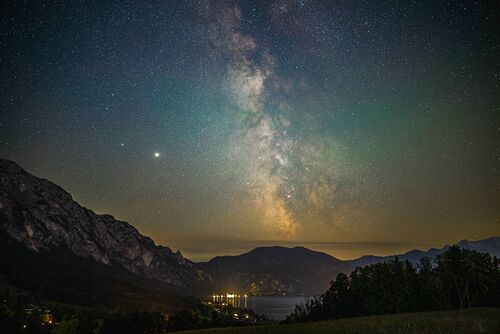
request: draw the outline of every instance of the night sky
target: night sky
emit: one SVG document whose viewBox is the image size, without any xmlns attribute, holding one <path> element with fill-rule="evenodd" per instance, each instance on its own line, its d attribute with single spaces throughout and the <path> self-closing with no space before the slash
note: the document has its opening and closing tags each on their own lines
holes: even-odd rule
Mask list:
<svg viewBox="0 0 500 334">
<path fill-rule="evenodd" d="M 109 213 L 136 226 L 143 233 L 195 260 L 247 251 L 259 245 L 303 245 L 344 259 L 369 254 L 387 254 L 500 234 L 499 157 L 500 138 L 499 105 L 499 7 L 496 1 L 296 1 L 84 1 L 80 2 L 10 1 L 1 5 L 0 68 L 0 157 L 14 160 L 31 173 L 57 183 L 71 193 L 79 203 L 99 213 Z"/>
</svg>

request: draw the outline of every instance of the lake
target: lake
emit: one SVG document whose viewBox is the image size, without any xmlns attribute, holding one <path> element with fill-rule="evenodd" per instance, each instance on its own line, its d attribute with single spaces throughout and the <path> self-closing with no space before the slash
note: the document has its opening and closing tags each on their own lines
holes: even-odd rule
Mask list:
<svg viewBox="0 0 500 334">
<path fill-rule="evenodd" d="M 280 320 L 284 320 L 286 316 L 293 312 L 297 304 L 303 303 L 311 297 L 299 296 L 249 296 L 247 302 L 248 308 L 252 309 L 259 314 L 263 314 L 267 317 L 271 319 Z"/>
</svg>

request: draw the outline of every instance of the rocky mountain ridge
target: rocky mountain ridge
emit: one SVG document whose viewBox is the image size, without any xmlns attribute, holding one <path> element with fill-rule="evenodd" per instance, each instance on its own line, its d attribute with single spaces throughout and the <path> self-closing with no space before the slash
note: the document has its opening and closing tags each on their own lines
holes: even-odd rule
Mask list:
<svg viewBox="0 0 500 334">
<path fill-rule="evenodd" d="M 179 252 L 175 253 L 167 247 L 155 245 L 152 239 L 143 235 L 134 227 L 109 215 L 99 215 L 75 202 L 70 194 L 50 181 L 36 177 L 28 173 L 12 161 L 0 159 L 0 226 L 14 239 L 33 251 L 38 252 L 65 247 L 78 256 L 91 259 L 110 266 L 120 266 L 135 274 L 160 281 L 185 290 L 186 292 L 197 291 L 210 278 L 188 261 Z"/>
</svg>

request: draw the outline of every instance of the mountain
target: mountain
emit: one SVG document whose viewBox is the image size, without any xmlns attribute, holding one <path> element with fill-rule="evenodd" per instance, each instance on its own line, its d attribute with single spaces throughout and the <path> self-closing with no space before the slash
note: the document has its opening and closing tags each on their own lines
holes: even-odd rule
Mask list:
<svg viewBox="0 0 500 334">
<path fill-rule="evenodd" d="M 194 263 L 167 247 L 159 246 L 128 223 L 117 220 L 109 215 L 100 215 L 81 206 L 72 199 L 71 195 L 50 181 L 33 176 L 11 161 L 0 158 L 0 255 L 0 288 L 4 277 L 12 285 L 23 290 L 33 292 L 42 297 L 69 303 L 89 305 L 105 305 L 128 309 L 171 309 L 192 305 L 194 299 L 182 296 L 230 291 L 245 292 L 257 295 L 293 294 L 300 295 L 310 295 L 323 292 L 338 273 L 349 273 L 357 267 L 390 260 L 396 256 L 366 256 L 352 260 L 343 261 L 326 254 L 301 247 L 261 247 L 237 256 L 218 256 L 205 263 Z M 459 241 L 459 246 L 500 257 L 500 236 L 477 241 Z M 427 251 L 415 250 L 397 256 L 401 259 L 415 263 L 424 256 L 434 257 L 445 251 L 449 246 L 439 249 L 434 248 Z"/>
<path fill-rule="evenodd" d="M 500 258 L 500 237 L 492 237 L 487 239 L 476 241 L 472 241 L 464 240 L 460 241 L 457 245 L 463 248 L 475 250 L 484 253 L 488 253 L 493 256 Z"/>
<path fill-rule="evenodd" d="M 140 277 L 172 291 L 181 291 L 185 294 L 193 294 L 200 293 L 209 279 L 207 275 L 195 267 L 192 262 L 184 258 L 179 252 L 174 253 L 169 247 L 158 246 L 149 238 L 140 234 L 136 228 L 109 215 L 99 215 L 81 206 L 72 199 L 71 195 L 58 186 L 47 180 L 36 177 L 28 173 L 12 161 L 0 159 L 0 228 L 4 242 L 17 242 L 17 244 L 4 251 L 19 252 L 19 244 L 32 251 L 33 258 L 39 257 L 53 260 L 59 258 L 54 254 L 65 254 L 65 258 L 72 258 L 74 262 L 86 262 L 89 268 L 99 268 L 100 274 L 104 271 L 118 281 L 123 277 Z M 90 277 L 93 273 L 86 274 L 82 272 L 82 278 Z M 12 274 L 6 271 L 6 275 Z"/>
<path fill-rule="evenodd" d="M 407 260 L 414 265 L 417 264 L 422 257 L 427 257 L 434 258 L 445 251 L 451 246 L 447 245 L 442 248 L 432 248 L 426 251 L 418 250 L 414 250 L 401 254 L 389 256 L 364 256 L 357 259 L 345 261 L 345 262 L 350 264 L 351 267 L 363 266 L 394 259 L 396 256 L 403 261 Z M 492 256 L 500 257 L 500 237 L 489 237 L 491 238 L 475 241 L 462 240 L 458 242 L 457 245 L 463 248 L 477 251 L 483 253 L 488 253 Z"/>
<path fill-rule="evenodd" d="M 310 250 L 303 247 L 288 248 L 274 246 L 276 247 L 260 247 L 239 256 L 218 256 L 207 262 L 197 264 L 199 268 L 209 273 L 214 279 L 217 288 L 221 291 L 233 290 L 238 291 L 247 291 L 252 294 L 258 295 L 277 294 L 311 294 L 325 289 L 332 278 L 343 269 L 341 261 L 327 254 Z"/>
<path fill-rule="evenodd" d="M 9 291 L 9 295 L 16 295 L 17 299 L 26 303 L 35 303 L 47 301 L 73 305 L 103 308 L 109 308 L 126 311 L 148 311 L 174 312 L 182 309 L 191 308 L 198 302 L 194 297 L 182 296 L 168 284 L 137 275 L 118 266 L 109 266 L 98 262 L 90 258 L 85 258 L 74 255 L 71 251 L 63 247 L 55 249 L 34 252 L 12 238 L 5 232 L 0 230 L 0 292 Z"/>
<path fill-rule="evenodd" d="M 324 253 L 313 251 L 303 247 L 286 248 L 282 247 L 261 247 L 244 254 L 236 256 L 218 256 L 207 262 L 198 263 L 197 266 L 211 275 L 217 283 L 215 287 L 221 291 L 231 290 L 244 291 L 257 295 L 264 294 L 295 294 L 310 295 L 321 293 L 327 289 L 331 280 L 335 278 L 338 273 L 349 273 L 357 267 L 392 260 L 397 256 L 400 260 L 408 260 L 415 265 L 424 255 L 433 258 L 447 250 L 450 246 L 446 246 L 440 249 L 432 248 L 427 251 L 413 250 L 406 253 L 392 256 L 365 256 L 352 260 L 340 260 Z M 488 239 L 476 241 L 463 240 L 457 244 L 461 247 L 487 253 L 498 257 L 500 253 L 500 237 L 493 237 Z"/>
</svg>

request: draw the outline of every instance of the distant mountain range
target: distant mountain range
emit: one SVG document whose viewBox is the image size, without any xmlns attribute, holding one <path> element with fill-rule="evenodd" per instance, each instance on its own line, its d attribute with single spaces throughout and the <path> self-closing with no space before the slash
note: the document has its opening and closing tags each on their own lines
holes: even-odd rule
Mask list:
<svg viewBox="0 0 500 334">
<path fill-rule="evenodd" d="M 389 260 L 395 257 L 366 256 L 353 260 L 343 261 L 326 254 L 301 247 L 260 247 L 239 256 L 220 256 L 203 263 L 194 263 L 167 247 L 157 245 L 149 238 L 141 234 L 132 226 L 109 215 L 99 215 L 75 202 L 69 193 L 47 180 L 36 177 L 28 173 L 12 161 L 0 159 L 0 255 L 0 285 L 14 286 L 24 291 L 36 292 L 42 297 L 73 304 L 102 305 L 126 309 L 148 309 L 171 310 L 193 305 L 193 299 L 185 296 L 230 291 L 247 292 L 255 295 L 292 294 L 310 295 L 323 292 L 339 272 L 349 273 L 356 267 Z M 500 237 L 493 237 L 485 240 L 475 241 L 459 241 L 458 246 L 500 256 Z M 425 252 L 416 250 L 397 256 L 401 259 L 414 263 L 424 256 L 434 257 L 446 250 L 447 246 L 441 249 L 431 249 Z"/>
<path fill-rule="evenodd" d="M 357 267 L 392 260 L 397 256 L 401 261 L 408 260 L 415 265 L 423 256 L 435 257 L 448 249 L 448 245 L 440 249 L 432 248 L 427 251 L 413 250 L 406 253 L 392 256 L 365 256 L 352 260 L 341 260 L 321 252 L 316 252 L 303 247 L 286 248 L 282 247 L 260 247 L 242 255 L 234 256 L 218 256 L 207 262 L 197 263 L 198 267 L 210 274 L 220 289 L 227 287 L 239 291 L 248 291 L 253 294 L 292 294 L 311 295 L 324 292 L 328 287 L 330 282 L 339 273 L 349 273 Z M 461 247 L 487 253 L 500 258 L 500 237 L 492 237 L 484 240 L 474 241 L 462 240 L 456 244 Z"/>
</svg>

